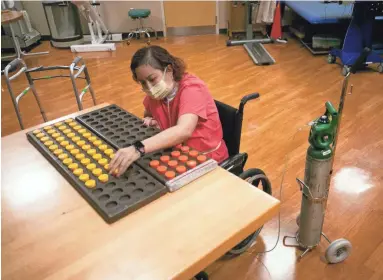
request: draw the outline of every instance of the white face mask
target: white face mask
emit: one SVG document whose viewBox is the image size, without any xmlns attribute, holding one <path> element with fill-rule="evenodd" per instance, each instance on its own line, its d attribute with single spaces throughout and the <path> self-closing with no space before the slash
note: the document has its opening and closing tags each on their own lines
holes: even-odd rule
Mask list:
<svg viewBox="0 0 383 280">
<path fill-rule="evenodd" d="M 165 98 L 170 94 L 172 93 L 173 89 L 173 85 L 170 87 L 168 87 L 165 81 L 165 77 L 167 68 L 167 66 L 164 71 L 162 79 L 155 85 L 148 88 L 150 89 L 147 91 L 146 92 L 150 97 L 157 100 L 161 100 Z"/>
</svg>

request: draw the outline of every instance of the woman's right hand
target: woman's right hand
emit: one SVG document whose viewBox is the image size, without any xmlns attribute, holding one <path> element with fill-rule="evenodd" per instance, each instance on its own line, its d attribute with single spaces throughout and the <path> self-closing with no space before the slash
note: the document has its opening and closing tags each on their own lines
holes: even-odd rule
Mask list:
<svg viewBox="0 0 383 280">
<path fill-rule="evenodd" d="M 156 120 L 151 117 L 145 117 L 143 120 L 143 124 L 146 126 L 154 127 L 158 127 L 158 124 Z"/>
</svg>

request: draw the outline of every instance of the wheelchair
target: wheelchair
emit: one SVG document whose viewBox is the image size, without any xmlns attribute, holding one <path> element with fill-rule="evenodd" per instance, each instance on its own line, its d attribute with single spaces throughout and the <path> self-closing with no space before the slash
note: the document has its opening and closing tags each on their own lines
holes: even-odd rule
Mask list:
<svg viewBox="0 0 383 280">
<path fill-rule="evenodd" d="M 260 96 L 258 93 L 253 93 L 242 98 L 238 109 L 219 101 L 215 100 L 223 130 L 223 138 L 228 148 L 229 158 L 222 162 L 220 166 L 235 175 L 245 180 L 257 188 L 262 187 L 262 190 L 272 196 L 272 189 L 271 184 L 265 173 L 261 169 L 253 168 L 246 170 L 244 168 L 248 157 L 248 153 L 240 153 L 240 146 L 244 108 L 247 102 L 251 100 L 256 99 Z M 264 226 L 262 226 L 247 237 L 225 254 L 226 256 L 233 257 L 240 255 L 244 252 L 253 244 Z M 194 279 L 199 280 L 207 280 L 208 276 L 206 272 L 202 271 L 195 276 Z"/>
</svg>

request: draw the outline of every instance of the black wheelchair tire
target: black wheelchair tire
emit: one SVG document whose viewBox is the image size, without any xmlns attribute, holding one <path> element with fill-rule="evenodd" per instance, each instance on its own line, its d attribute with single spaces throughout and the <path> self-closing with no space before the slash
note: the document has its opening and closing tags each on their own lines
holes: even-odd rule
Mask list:
<svg viewBox="0 0 383 280">
<path fill-rule="evenodd" d="M 258 188 L 259 182 L 263 181 L 262 182 L 263 187 L 263 191 L 270 195 L 272 195 L 272 189 L 271 184 L 265 173 L 260 169 L 254 168 L 247 170 L 238 176 L 241 178 L 247 181 L 249 181 L 246 179 L 253 179 L 250 183 L 254 186 Z"/>
<path fill-rule="evenodd" d="M 207 280 L 209 279 L 208 274 L 204 271 L 199 272 L 196 276 L 195 275 L 193 280 Z"/>
<path fill-rule="evenodd" d="M 247 181 L 254 186 L 258 188 L 260 182 L 262 182 L 263 189 L 262 190 L 272 196 L 272 189 L 271 184 L 265 173 L 261 169 L 253 168 L 246 171 L 239 175 L 240 178 Z M 263 227 L 262 225 L 258 230 L 250 235 L 230 250 L 230 251 L 225 254 L 231 256 L 236 256 L 241 254 L 247 250 L 255 241 L 261 231 Z"/>
</svg>

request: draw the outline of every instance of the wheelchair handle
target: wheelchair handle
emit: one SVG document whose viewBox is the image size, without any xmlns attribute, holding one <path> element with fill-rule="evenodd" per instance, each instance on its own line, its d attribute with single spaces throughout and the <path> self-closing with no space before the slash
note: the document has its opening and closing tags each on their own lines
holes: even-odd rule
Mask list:
<svg viewBox="0 0 383 280">
<path fill-rule="evenodd" d="M 254 93 L 247 95 L 242 98 L 240 103 L 239 110 L 242 113 L 244 109 L 245 104 L 249 101 L 255 99 L 259 98 L 260 96 L 260 94 L 258 93 Z"/>
</svg>

